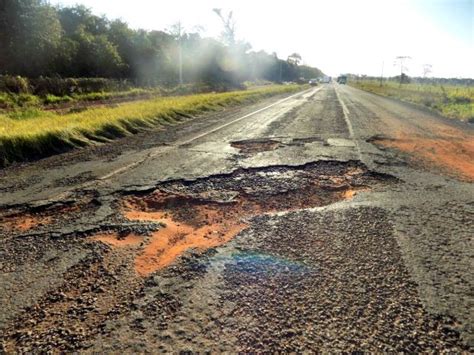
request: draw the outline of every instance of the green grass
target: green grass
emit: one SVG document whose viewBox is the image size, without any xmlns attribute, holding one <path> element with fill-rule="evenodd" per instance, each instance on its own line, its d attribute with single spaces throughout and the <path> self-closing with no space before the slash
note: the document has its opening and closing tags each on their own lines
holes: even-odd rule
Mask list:
<svg viewBox="0 0 474 355">
<path fill-rule="evenodd" d="M 72 102 L 74 99 L 71 97 L 67 95 L 62 96 L 58 96 L 50 94 L 47 94 L 45 98 L 43 99 L 43 103 L 47 105 L 58 104 L 69 102 Z"/>
<path fill-rule="evenodd" d="M 155 92 L 151 90 L 141 89 L 132 89 L 128 91 L 118 92 L 96 92 L 83 94 L 79 94 L 73 95 L 74 100 L 79 101 L 98 101 L 114 99 L 131 98 L 136 97 L 140 95 L 151 94 Z"/>
<path fill-rule="evenodd" d="M 474 122 L 474 87 L 460 86 L 449 86 L 426 84 L 405 84 L 399 85 L 399 83 L 391 81 L 387 81 L 381 86 L 379 81 L 371 80 L 361 80 L 359 81 L 350 81 L 349 84 L 360 89 L 371 92 L 409 102 L 425 106 L 441 114 L 446 117 L 470 122 Z"/>
<path fill-rule="evenodd" d="M 23 93 L 19 94 L 3 92 L 0 92 L 0 109 L 9 110 L 14 110 L 23 109 L 27 107 L 39 107 L 43 106 L 56 107 L 59 105 L 67 103 L 73 103 L 97 101 L 104 101 L 114 99 L 131 99 L 139 97 L 144 97 L 159 96 L 163 94 L 163 89 L 149 89 L 133 88 L 125 91 L 107 92 L 97 92 L 57 96 L 52 94 L 48 94 L 44 96 L 39 96 Z"/>
<path fill-rule="evenodd" d="M 162 97 L 126 103 L 113 107 L 105 107 L 93 108 L 77 113 L 62 114 L 35 109 L 31 109 L 0 114 L 0 166 L 4 166 L 14 161 L 24 161 L 38 158 L 65 151 L 77 147 L 96 144 L 116 138 L 126 136 L 144 129 L 161 125 L 175 124 L 191 116 L 208 111 L 214 111 L 229 106 L 256 101 L 262 98 L 273 95 L 298 91 L 305 87 L 296 85 L 280 86 L 276 85 L 259 89 L 221 93 L 202 94 L 176 97 Z"/>
</svg>

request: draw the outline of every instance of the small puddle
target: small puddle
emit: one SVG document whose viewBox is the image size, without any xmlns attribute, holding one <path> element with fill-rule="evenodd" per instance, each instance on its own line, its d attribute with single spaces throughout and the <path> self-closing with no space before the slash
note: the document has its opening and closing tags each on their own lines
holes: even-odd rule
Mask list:
<svg viewBox="0 0 474 355">
<path fill-rule="evenodd" d="M 227 243 L 250 224 L 253 217 L 269 213 L 292 211 L 327 205 L 335 202 L 353 198 L 358 192 L 370 190 L 371 186 L 395 180 L 390 177 L 370 173 L 362 164 L 352 163 L 321 162 L 300 167 L 277 167 L 243 170 L 227 175 L 218 175 L 200 179 L 191 182 L 179 181 L 164 183 L 151 193 L 126 197 L 121 203 L 121 211 L 125 218 L 131 221 L 162 223 L 162 228 L 141 239 L 132 233 L 119 241 L 116 234 L 96 235 L 94 239 L 107 243 L 113 247 L 136 246 L 144 240 L 135 257 L 134 268 L 138 274 L 144 276 L 168 266 L 189 249 L 204 251 Z"/>
</svg>

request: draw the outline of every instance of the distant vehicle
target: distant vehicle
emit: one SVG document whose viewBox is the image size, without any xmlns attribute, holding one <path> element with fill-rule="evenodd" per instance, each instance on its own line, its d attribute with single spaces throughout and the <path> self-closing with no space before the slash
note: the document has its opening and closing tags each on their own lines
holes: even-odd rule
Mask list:
<svg viewBox="0 0 474 355">
<path fill-rule="evenodd" d="M 347 82 L 347 77 L 346 75 L 342 75 L 337 78 L 337 82 L 340 84 L 346 84 Z"/>
<path fill-rule="evenodd" d="M 323 76 L 325 77 L 321 78 L 321 82 L 324 83 L 330 83 L 331 81 L 331 77 L 329 76 Z"/>
<path fill-rule="evenodd" d="M 312 86 L 317 86 L 318 84 L 318 79 L 310 79 L 308 83 Z"/>
</svg>

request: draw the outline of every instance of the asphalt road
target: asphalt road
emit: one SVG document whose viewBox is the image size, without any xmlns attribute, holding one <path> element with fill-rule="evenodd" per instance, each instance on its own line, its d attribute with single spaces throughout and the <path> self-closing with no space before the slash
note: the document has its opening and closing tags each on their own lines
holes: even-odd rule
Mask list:
<svg viewBox="0 0 474 355">
<path fill-rule="evenodd" d="M 473 215 L 474 211 L 473 128 L 417 108 L 342 85 L 328 84 L 288 96 L 275 97 L 249 106 L 227 109 L 159 130 L 142 133 L 106 144 L 0 170 L 0 301 L 0 330 L 3 352 L 72 351 L 90 352 L 227 351 L 474 351 Z"/>
</svg>

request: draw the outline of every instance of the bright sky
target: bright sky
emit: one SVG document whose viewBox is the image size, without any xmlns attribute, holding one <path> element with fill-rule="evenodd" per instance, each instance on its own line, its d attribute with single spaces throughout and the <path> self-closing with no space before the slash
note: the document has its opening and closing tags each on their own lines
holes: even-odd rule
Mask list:
<svg viewBox="0 0 474 355">
<path fill-rule="evenodd" d="M 49 0 L 53 4 L 72 5 L 79 3 L 91 8 L 95 14 L 104 15 L 111 19 L 120 18 L 134 28 L 163 30 L 179 20 L 191 32 L 195 26 L 203 26 L 202 35 L 218 37 L 222 29 L 220 21 L 212 9 L 221 8 L 225 11 L 233 10 L 237 25 L 237 37 L 250 43 L 253 50 L 275 51 L 281 59 L 294 52 L 300 53 L 305 63 L 319 68 L 329 75 L 336 75 L 347 72 L 380 76 L 383 67 L 384 75 L 398 75 L 400 70 L 394 64 L 394 57 L 403 55 L 412 57 L 407 63 L 409 76 L 422 76 L 422 64 L 432 64 L 432 76 L 443 77 L 474 77 L 474 0 L 310 0 L 288 1 L 266 0 L 174 0 L 168 1 L 146 0 Z"/>
</svg>

